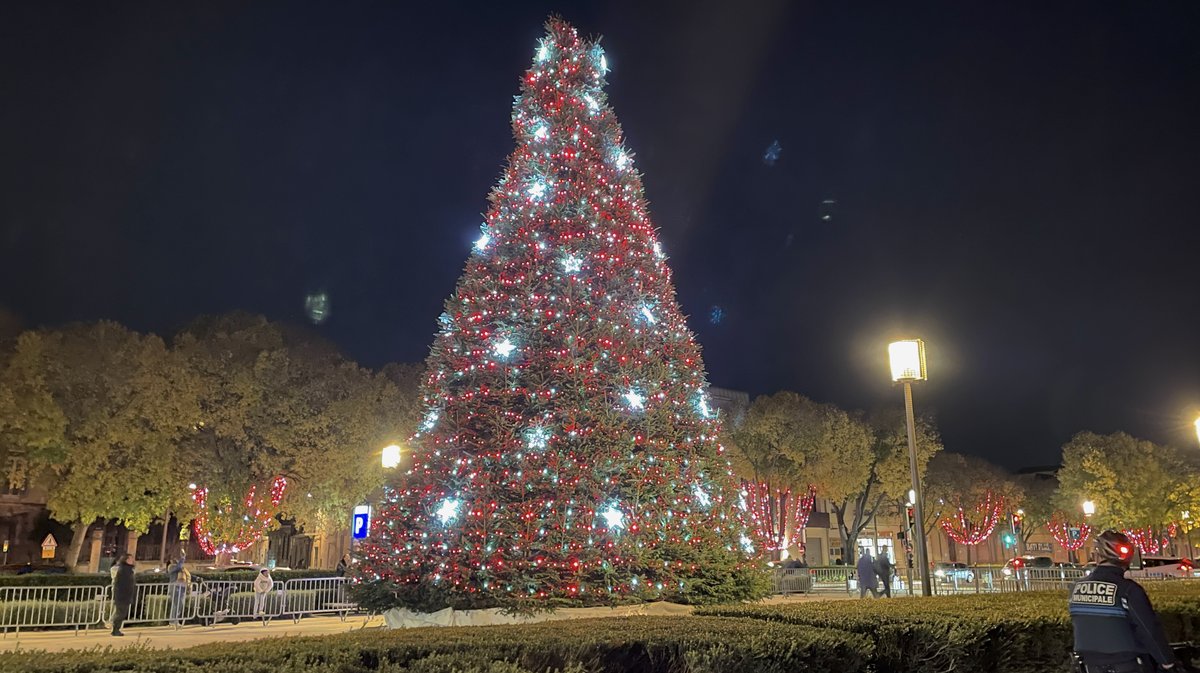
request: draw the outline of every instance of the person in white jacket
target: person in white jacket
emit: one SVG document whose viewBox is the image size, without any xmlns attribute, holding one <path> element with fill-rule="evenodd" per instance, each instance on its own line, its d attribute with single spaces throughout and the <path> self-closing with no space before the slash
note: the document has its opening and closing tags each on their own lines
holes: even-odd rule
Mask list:
<svg viewBox="0 0 1200 673">
<path fill-rule="evenodd" d="M 255 596 L 255 615 L 264 615 L 266 598 L 273 587 L 273 580 L 270 574 L 269 569 L 264 567 L 261 570 L 253 585 Z"/>
</svg>

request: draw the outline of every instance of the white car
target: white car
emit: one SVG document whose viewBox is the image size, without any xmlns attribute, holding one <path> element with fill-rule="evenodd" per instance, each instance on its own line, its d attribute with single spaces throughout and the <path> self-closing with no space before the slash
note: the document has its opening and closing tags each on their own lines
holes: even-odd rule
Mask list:
<svg viewBox="0 0 1200 673">
<path fill-rule="evenodd" d="M 1140 568 L 1132 568 L 1125 573 L 1126 577 L 1132 579 L 1155 579 L 1178 578 L 1193 578 L 1194 568 L 1192 561 L 1185 559 L 1166 557 L 1142 557 Z"/>
<path fill-rule="evenodd" d="M 974 581 L 974 571 L 963 563 L 956 563 L 944 562 L 935 564 L 934 575 L 939 581 L 946 583 L 951 583 L 956 581 L 970 583 Z"/>
</svg>

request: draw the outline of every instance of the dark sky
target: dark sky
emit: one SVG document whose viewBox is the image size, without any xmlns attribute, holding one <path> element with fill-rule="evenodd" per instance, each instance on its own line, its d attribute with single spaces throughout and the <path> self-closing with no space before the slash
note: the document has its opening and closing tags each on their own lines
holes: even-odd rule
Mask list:
<svg viewBox="0 0 1200 673">
<path fill-rule="evenodd" d="M 320 330 L 365 364 L 424 358 L 443 302 L 462 269 L 490 190 L 512 145 L 510 105 L 548 13 L 559 11 L 585 34 L 602 34 L 611 66 L 609 96 L 637 158 L 684 307 L 703 346 L 712 383 L 759 393 L 788 388 L 851 408 L 902 403 L 887 379 L 884 344 L 895 335 L 927 339 L 931 380 L 917 391 L 918 409 L 937 412 L 947 447 L 1013 465 L 1050 463 L 1073 432 L 1124 430 L 1156 440 L 1194 444 L 1189 422 L 1200 405 L 1200 316 L 1196 264 L 1200 250 L 1200 3 L 882 3 L 872 10 L 765 0 L 757 2 L 479 3 L 4 3 L 0 10 L 0 301 L 36 325 L 105 317 L 167 335 L 197 313 L 245 309 L 302 321 L 304 294 L 324 287 L 332 298 L 332 317 Z M 763 163 L 764 150 L 776 139 L 783 150 L 773 167 Z M 836 200 L 829 222 L 820 218 L 824 199 Z M 713 305 L 726 312 L 719 325 L 708 319 Z"/>
</svg>

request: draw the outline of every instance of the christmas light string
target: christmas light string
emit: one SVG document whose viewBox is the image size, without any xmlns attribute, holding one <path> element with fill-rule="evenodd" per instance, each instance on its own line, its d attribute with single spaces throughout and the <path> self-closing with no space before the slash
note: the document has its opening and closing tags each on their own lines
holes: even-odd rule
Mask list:
<svg viewBox="0 0 1200 673">
<path fill-rule="evenodd" d="M 242 503 L 246 511 L 240 515 L 230 503 L 223 509 L 219 506 L 209 507 L 209 488 L 199 487 L 192 491 L 192 498 L 196 508 L 193 527 L 197 542 L 205 554 L 236 553 L 247 548 L 263 536 L 277 513 L 287 485 L 286 479 L 280 475 L 272 481 L 267 498 L 256 497 L 256 486 L 250 487 Z"/>
<path fill-rule="evenodd" d="M 1093 532 L 1090 526 L 1086 523 L 1073 524 L 1060 513 L 1053 516 L 1046 526 L 1055 540 L 1065 551 L 1077 551 L 1083 548 Z M 1076 536 L 1072 536 L 1072 530 L 1079 532 Z"/>
<path fill-rule="evenodd" d="M 764 482 L 742 481 L 742 492 L 746 499 L 750 515 L 755 524 L 760 536 L 767 542 L 767 549 L 773 551 L 782 550 L 800 541 L 815 503 L 815 490 L 810 486 L 802 496 L 796 496 L 790 488 L 786 489 L 773 488 Z"/>
<path fill-rule="evenodd" d="M 983 542 L 993 533 L 998 522 L 1001 518 L 1003 506 L 1003 498 L 995 497 L 991 491 L 987 491 L 982 502 L 974 508 L 973 513 L 978 520 L 970 520 L 962 507 L 958 507 L 952 519 L 948 517 L 941 520 L 940 525 L 945 532 L 955 543 L 971 546 L 977 545 Z"/>
</svg>

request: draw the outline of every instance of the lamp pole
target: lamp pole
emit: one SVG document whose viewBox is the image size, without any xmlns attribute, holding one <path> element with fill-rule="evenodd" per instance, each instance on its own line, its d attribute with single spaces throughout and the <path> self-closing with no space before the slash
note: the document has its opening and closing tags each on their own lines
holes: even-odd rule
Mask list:
<svg viewBox="0 0 1200 673">
<path fill-rule="evenodd" d="M 893 380 L 903 384 L 904 393 L 910 468 L 912 485 L 915 525 L 917 529 L 914 534 L 922 584 L 922 595 L 932 596 L 932 590 L 926 537 L 924 529 L 924 504 L 916 450 L 915 425 L 912 391 L 912 382 L 926 379 L 926 369 L 924 345 L 920 339 L 893 342 L 889 346 L 889 356 Z"/>
<path fill-rule="evenodd" d="M 910 469 L 912 485 L 915 497 L 914 504 L 914 516 L 917 529 L 915 532 L 918 562 L 922 584 L 922 595 L 927 596 L 932 596 L 932 590 L 928 560 L 926 540 L 924 528 L 923 498 L 921 481 L 919 477 L 915 439 L 915 424 L 911 381 L 906 380 L 903 384 L 904 389 Z"/>
</svg>

